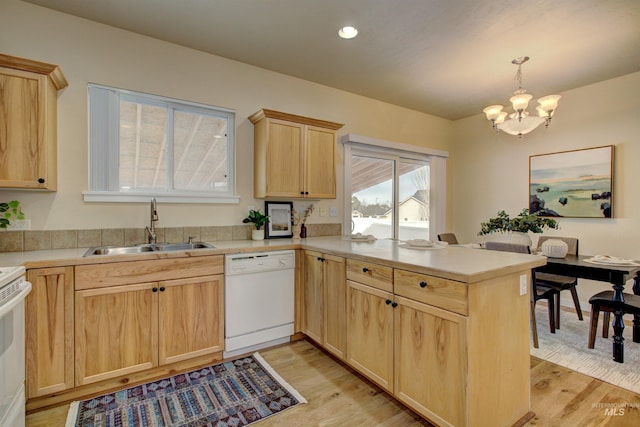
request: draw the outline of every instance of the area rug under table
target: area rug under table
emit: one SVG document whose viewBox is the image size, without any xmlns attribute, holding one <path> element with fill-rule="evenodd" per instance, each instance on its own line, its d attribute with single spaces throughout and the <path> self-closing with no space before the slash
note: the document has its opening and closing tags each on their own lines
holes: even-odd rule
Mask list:
<svg viewBox="0 0 640 427">
<path fill-rule="evenodd" d="M 610 325 L 608 339 L 601 338 L 603 315 L 600 316 L 594 349 L 588 349 L 588 339 L 590 320 L 588 316 L 584 316 L 584 321 L 579 321 L 575 312 L 561 312 L 561 328 L 556 330 L 555 334 L 549 333 L 547 306 L 536 306 L 536 314 L 539 343 L 539 349 L 531 348 L 530 354 L 537 357 L 609 383 L 636 393 L 640 393 L 640 343 L 633 342 L 631 338 L 632 328 L 627 326 L 624 330 L 624 363 L 614 362 L 612 354 L 612 338 L 613 330 Z"/>
<path fill-rule="evenodd" d="M 281 378 L 257 352 L 253 355 L 222 363 L 82 401 L 72 403 L 67 418 L 66 426 L 98 427 L 139 426 L 240 427 L 256 422 L 306 401 L 301 395 Z"/>
</svg>

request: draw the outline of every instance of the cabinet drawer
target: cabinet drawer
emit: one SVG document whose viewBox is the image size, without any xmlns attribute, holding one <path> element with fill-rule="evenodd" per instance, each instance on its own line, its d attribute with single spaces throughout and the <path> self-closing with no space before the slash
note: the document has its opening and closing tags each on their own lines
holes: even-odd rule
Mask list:
<svg viewBox="0 0 640 427">
<path fill-rule="evenodd" d="M 164 259 L 110 263 L 75 266 L 75 289 L 79 290 L 157 281 L 221 274 L 224 272 L 224 258 L 220 255 Z"/>
<path fill-rule="evenodd" d="M 372 263 L 361 261 L 348 259 L 347 262 L 347 272 L 346 270 L 347 279 L 371 286 L 388 292 L 393 292 L 393 268 Z"/>
<path fill-rule="evenodd" d="M 468 304 L 467 300 L 468 286 L 464 283 L 435 277 L 397 269 L 394 272 L 395 293 L 398 295 L 464 315 L 468 315 Z"/>
</svg>

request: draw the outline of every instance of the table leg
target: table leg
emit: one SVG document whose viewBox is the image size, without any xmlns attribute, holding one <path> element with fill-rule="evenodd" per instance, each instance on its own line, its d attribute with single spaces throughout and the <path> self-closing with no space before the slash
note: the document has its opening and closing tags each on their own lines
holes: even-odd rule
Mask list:
<svg viewBox="0 0 640 427">
<path fill-rule="evenodd" d="M 633 342 L 640 343 L 640 315 L 634 315 L 633 326 Z M 634 278 L 633 291 L 635 295 L 640 295 L 640 271 Z"/>
<path fill-rule="evenodd" d="M 624 303 L 624 299 L 622 291 L 624 284 L 615 283 L 613 286 L 614 293 L 613 300 L 619 302 L 620 304 L 616 306 L 614 313 L 613 330 L 614 330 L 613 351 L 613 358 L 615 362 L 624 363 L 624 340 L 623 333 L 624 327 L 622 305 Z"/>
</svg>

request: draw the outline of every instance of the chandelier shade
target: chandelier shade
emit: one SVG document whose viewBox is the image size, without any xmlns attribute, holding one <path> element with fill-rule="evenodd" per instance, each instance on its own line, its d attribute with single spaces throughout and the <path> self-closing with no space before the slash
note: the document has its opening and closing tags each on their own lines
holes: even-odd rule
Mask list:
<svg viewBox="0 0 640 427">
<path fill-rule="evenodd" d="M 526 57 L 515 58 L 512 63 L 519 66 L 515 77 L 519 85 L 513 96 L 509 99 L 515 112 L 510 114 L 504 111 L 502 105 L 492 105 L 482 109 L 487 118 L 491 123 L 492 127 L 496 132 L 503 131 L 509 134 L 520 137 L 531 132 L 543 123 L 548 127 L 557 107 L 561 95 L 549 95 L 539 98 L 537 101 L 539 105 L 535 108 L 539 116 L 530 116 L 527 110 L 529 103 L 534 97 L 522 88 L 522 74 L 521 65 L 530 59 Z"/>
</svg>

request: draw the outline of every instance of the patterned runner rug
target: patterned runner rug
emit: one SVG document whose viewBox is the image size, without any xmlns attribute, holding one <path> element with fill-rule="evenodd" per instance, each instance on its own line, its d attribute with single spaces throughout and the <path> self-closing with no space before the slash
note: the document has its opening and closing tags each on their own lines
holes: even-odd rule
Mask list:
<svg viewBox="0 0 640 427">
<path fill-rule="evenodd" d="M 549 333 L 547 306 L 536 306 L 536 316 L 539 341 L 539 348 L 535 349 L 531 343 L 530 354 L 537 357 L 634 392 L 640 393 L 640 343 L 632 342 L 632 329 L 625 320 L 624 339 L 624 364 L 613 361 L 612 345 L 613 329 L 611 325 L 613 316 L 609 328 L 609 339 L 602 338 L 602 331 L 603 313 L 600 314 L 594 349 L 588 349 L 588 338 L 590 323 L 589 315 L 585 316 L 583 321 L 579 321 L 575 312 L 561 311 L 561 329 L 557 329 L 555 334 Z M 625 316 L 626 320 L 632 319 L 632 316 Z"/>
<path fill-rule="evenodd" d="M 98 427 L 137 426 L 239 427 L 251 424 L 301 403 L 307 403 L 303 397 L 280 377 L 257 352 L 253 355 L 152 382 L 71 404 L 67 419 L 66 426 Z"/>
</svg>

